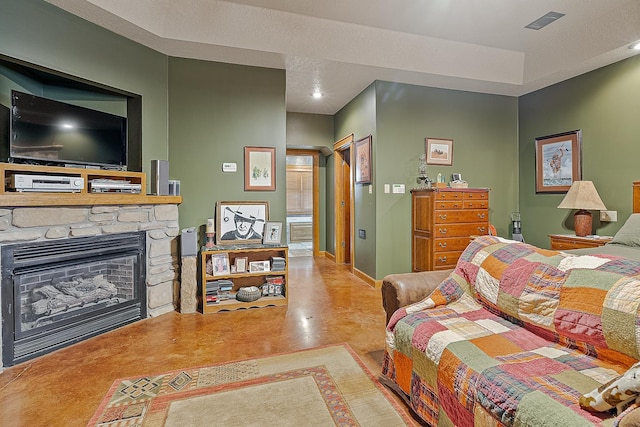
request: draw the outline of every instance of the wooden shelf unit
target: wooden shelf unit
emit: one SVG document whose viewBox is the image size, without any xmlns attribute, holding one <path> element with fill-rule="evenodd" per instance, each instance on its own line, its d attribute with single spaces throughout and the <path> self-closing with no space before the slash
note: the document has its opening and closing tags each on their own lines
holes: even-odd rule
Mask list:
<svg viewBox="0 0 640 427">
<path fill-rule="evenodd" d="M 200 252 L 201 272 L 201 301 L 203 314 L 214 313 L 227 310 L 235 310 L 245 308 L 258 308 L 270 306 L 286 306 L 288 302 L 288 246 L 268 245 L 230 245 L 228 246 L 216 246 L 210 249 L 203 248 Z M 233 281 L 233 294 L 241 287 L 254 286 L 258 287 L 265 283 L 268 276 L 282 276 L 284 279 L 282 296 L 263 296 L 254 302 L 242 302 L 234 299 L 220 301 L 216 303 L 206 304 L 206 284 L 211 281 L 225 279 Z M 227 254 L 230 266 L 234 265 L 236 258 L 247 257 L 247 271 L 240 273 L 232 273 L 221 275 L 215 275 L 207 274 L 206 267 L 207 261 L 215 254 Z M 253 261 L 269 261 L 273 256 L 285 258 L 285 271 L 278 271 L 248 272 L 249 263 Z"/>
<path fill-rule="evenodd" d="M 2 181 L 0 188 L 0 206 L 6 207 L 27 206 L 63 206 L 96 205 L 154 204 L 180 204 L 182 200 L 181 196 L 155 196 L 143 194 L 146 190 L 146 174 L 142 172 L 119 171 L 111 170 L 74 168 L 6 163 L 0 163 L 0 170 Z M 84 179 L 84 186 L 80 192 L 71 193 L 67 192 L 21 192 L 11 191 L 7 187 L 8 180 L 14 174 L 20 174 L 79 177 Z M 137 194 L 129 193 L 92 193 L 89 188 L 92 179 L 104 179 L 128 181 L 135 184 L 141 184 L 142 193 Z"/>
</svg>

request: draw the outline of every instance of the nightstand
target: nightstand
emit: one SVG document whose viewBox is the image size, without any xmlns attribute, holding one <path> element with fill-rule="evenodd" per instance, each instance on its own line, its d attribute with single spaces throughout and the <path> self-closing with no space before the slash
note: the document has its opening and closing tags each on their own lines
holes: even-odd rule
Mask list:
<svg viewBox="0 0 640 427">
<path fill-rule="evenodd" d="M 551 243 L 551 250 L 564 250 L 599 247 L 604 245 L 612 240 L 612 236 L 586 237 L 580 237 L 573 235 L 550 234 L 549 236 Z"/>
</svg>

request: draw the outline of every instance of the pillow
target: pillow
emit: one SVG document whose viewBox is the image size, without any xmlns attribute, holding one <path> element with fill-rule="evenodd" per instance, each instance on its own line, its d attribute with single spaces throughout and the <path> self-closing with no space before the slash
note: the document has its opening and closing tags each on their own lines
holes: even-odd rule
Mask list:
<svg viewBox="0 0 640 427">
<path fill-rule="evenodd" d="M 627 220 L 620 230 L 616 233 L 612 241 L 608 244 L 618 244 L 628 246 L 636 247 L 640 247 L 640 214 L 632 214 Z"/>
<path fill-rule="evenodd" d="M 580 406 L 584 409 L 591 412 L 602 412 L 607 411 L 615 407 L 619 404 L 625 402 L 638 396 L 640 392 L 640 361 L 631 367 L 622 375 L 615 378 L 603 385 L 580 397 L 579 402 Z"/>
</svg>

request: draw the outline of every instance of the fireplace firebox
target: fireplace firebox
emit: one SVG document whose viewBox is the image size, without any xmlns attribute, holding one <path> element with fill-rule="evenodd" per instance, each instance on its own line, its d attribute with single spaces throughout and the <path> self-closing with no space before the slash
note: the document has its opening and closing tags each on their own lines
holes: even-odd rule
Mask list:
<svg viewBox="0 0 640 427">
<path fill-rule="evenodd" d="M 134 232 L 130 233 L 74 238 L 53 241 L 22 243 L 3 246 L 1 250 L 2 276 L 1 282 L 2 302 L 2 353 L 4 366 L 11 366 L 144 318 L 147 314 L 145 277 L 146 273 L 146 232 Z"/>
</svg>

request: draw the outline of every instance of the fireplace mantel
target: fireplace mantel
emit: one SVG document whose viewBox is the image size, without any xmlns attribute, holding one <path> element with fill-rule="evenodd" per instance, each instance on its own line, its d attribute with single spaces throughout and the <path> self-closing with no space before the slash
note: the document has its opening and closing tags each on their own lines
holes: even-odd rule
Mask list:
<svg viewBox="0 0 640 427">
<path fill-rule="evenodd" d="M 0 207 L 22 207 L 55 206 L 84 206 L 107 205 L 143 205 L 182 204 L 182 196 L 162 196 L 118 193 L 110 194 L 95 194 L 89 193 L 85 194 L 71 193 L 5 193 L 0 196 Z"/>
<path fill-rule="evenodd" d="M 78 206 L 115 205 L 145 205 L 182 204 L 182 196 L 164 196 L 123 193 L 94 193 L 90 191 L 91 181 L 97 179 L 121 180 L 141 184 L 142 190 L 146 192 L 146 173 L 119 171 L 59 167 L 5 163 L 0 163 L 0 207 Z M 9 189 L 7 183 L 13 175 L 18 173 L 70 177 L 76 177 L 84 179 L 84 188 L 78 193 L 55 192 L 14 192 Z"/>
</svg>

